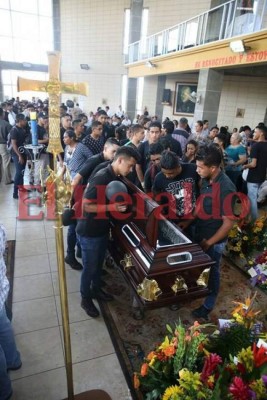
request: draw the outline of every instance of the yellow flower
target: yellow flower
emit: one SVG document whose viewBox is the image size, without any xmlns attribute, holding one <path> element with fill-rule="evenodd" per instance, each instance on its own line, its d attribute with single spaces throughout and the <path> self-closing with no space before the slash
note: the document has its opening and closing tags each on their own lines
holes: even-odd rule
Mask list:
<svg viewBox="0 0 267 400">
<path fill-rule="evenodd" d="M 257 399 L 263 399 L 266 394 L 266 391 L 265 386 L 262 380 L 263 379 L 257 379 L 259 380 L 255 380 L 254 382 L 250 384 L 250 388 L 256 393 Z"/>
<path fill-rule="evenodd" d="M 179 400 L 180 395 L 183 395 L 183 389 L 177 385 L 173 386 L 171 386 L 166 389 L 163 396 L 162 400 Z"/>
<path fill-rule="evenodd" d="M 237 357 L 239 362 L 245 366 L 247 372 L 252 372 L 254 365 L 254 356 L 251 347 L 246 348 L 248 349 L 243 349 L 238 353 Z"/>
<path fill-rule="evenodd" d="M 243 239 L 245 241 L 249 240 L 248 239 L 248 236 L 244 236 Z"/>
<path fill-rule="evenodd" d="M 185 368 L 179 371 L 179 373 L 180 379 L 178 380 L 181 387 L 187 390 L 193 389 L 194 390 L 199 390 L 202 385 L 202 383 L 200 379 L 200 376 L 201 374 L 197 372 L 195 373 L 191 372 Z"/>
</svg>

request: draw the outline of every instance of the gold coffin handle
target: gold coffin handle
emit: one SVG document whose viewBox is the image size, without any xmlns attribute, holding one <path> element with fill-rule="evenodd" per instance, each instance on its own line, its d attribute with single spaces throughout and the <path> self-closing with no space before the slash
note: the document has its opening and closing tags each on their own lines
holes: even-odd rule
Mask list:
<svg viewBox="0 0 267 400">
<path fill-rule="evenodd" d="M 157 281 L 153 279 L 151 280 L 144 278 L 143 282 L 142 283 L 138 285 L 137 290 L 138 295 L 147 301 L 154 301 L 163 293 L 158 285 Z"/>
<path fill-rule="evenodd" d="M 210 270 L 210 268 L 207 268 L 203 270 L 196 282 L 198 286 L 203 287 L 207 287 L 208 285 Z"/>
<path fill-rule="evenodd" d="M 129 270 L 133 267 L 133 263 L 132 258 L 130 254 L 125 254 L 123 260 L 120 261 L 120 263 L 123 267 L 125 272 Z"/>
<path fill-rule="evenodd" d="M 175 281 L 171 288 L 176 295 L 179 290 L 185 290 L 187 294 L 188 290 L 188 287 L 186 283 L 184 278 L 180 275 L 178 275 L 175 279 Z"/>
</svg>

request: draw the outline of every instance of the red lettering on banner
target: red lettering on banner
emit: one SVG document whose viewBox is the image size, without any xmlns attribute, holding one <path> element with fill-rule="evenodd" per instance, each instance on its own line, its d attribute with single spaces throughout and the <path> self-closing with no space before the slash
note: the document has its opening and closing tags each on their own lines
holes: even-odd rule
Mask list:
<svg viewBox="0 0 267 400">
<path fill-rule="evenodd" d="M 195 68 L 205 68 L 216 67 L 226 65 L 232 65 L 246 63 L 250 62 L 263 61 L 267 60 L 267 50 L 263 51 L 258 51 L 249 53 L 244 56 L 244 54 L 242 54 L 226 57 L 222 57 L 211 59 L 204 60 L 201 62 L 196 62 L 195 64 Z"/>
</svg>

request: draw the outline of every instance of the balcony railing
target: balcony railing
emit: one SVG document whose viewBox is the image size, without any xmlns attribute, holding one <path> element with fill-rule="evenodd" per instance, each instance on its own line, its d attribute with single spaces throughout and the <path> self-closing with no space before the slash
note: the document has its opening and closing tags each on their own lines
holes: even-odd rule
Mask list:
<svg viewBox="0 0 267 400">
<path fill-rule="evenodd" d="M 124 56 L 126 64 L 149 59 L 188 48 L 201 45 L 212 42 L 259 31 L 267 27 L 267 0 L 254 0 L 250 1 L 238 0 L 232 0 L 179 24 L 138 41 L 129 45 L 128 50 L 128 54 Z M 243 5 L 247 2 L 248 6 Z"/>
</svg>

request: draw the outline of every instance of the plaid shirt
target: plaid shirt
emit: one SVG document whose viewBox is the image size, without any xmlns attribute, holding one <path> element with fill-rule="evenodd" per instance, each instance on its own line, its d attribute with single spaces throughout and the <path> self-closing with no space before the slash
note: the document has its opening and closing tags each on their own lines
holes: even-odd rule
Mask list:
<svg viewBox="0 0 267 400">
<path fill-rule="evenodd" d="M 9 290 L 9 283 L 6 276 L 6 267 L 4 259 L 4 252 L 5 252 L 7 236 L 6 231 L 3 225 L 1 223 L 0 225 L 0 309 L 1 311 L 4 306 L 4 304 L 7 298 L 7 297 Z"/>
<path fill-rule="evenodd" d="M 72 149 L 68 146 L 65 147 L 64 154 L 64 163 L 68 168 L 70 172 L 72 179 L 79 172 L 84 165 L 87 160 L 92 157 L 92 153 L 90 149 L 89 149 L 83 144 L 79 142 L 74 149 Z"/>
</svg>

